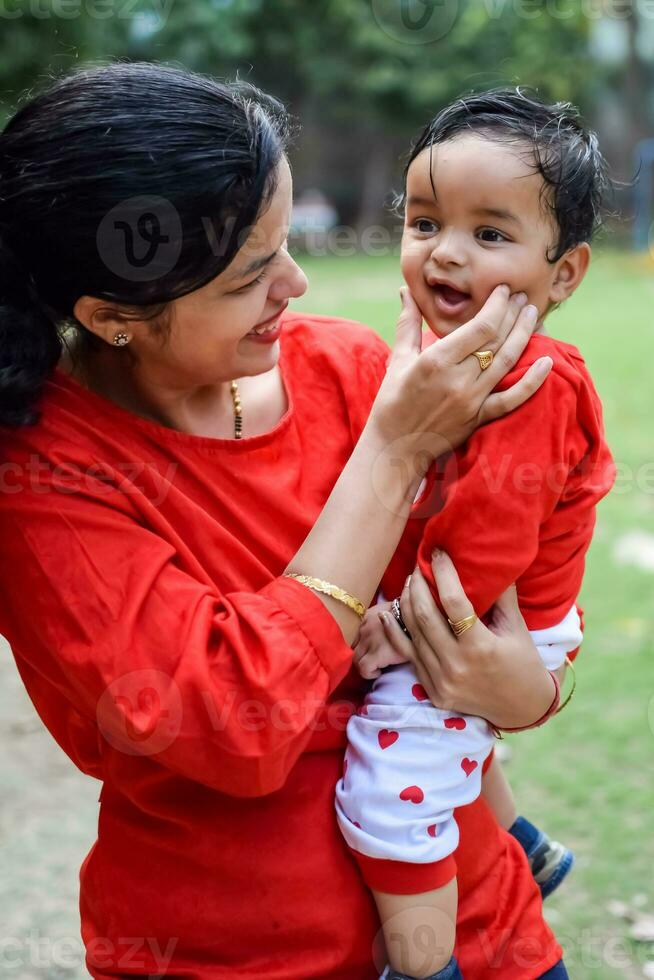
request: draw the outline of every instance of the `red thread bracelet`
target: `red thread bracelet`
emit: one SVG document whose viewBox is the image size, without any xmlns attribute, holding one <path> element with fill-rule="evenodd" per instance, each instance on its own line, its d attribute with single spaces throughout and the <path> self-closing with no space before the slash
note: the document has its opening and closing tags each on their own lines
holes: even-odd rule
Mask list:
<svg viewBox="0 0 654 980">
<path fill-rule="evenodd" d="M 545 723 L 552 715 L 556 713 L 559 707 L 561 690 L 558 678 L 553 671 L 549 671 L 555 685 L 555 694 L 552 702 L 546 712 L 535 722 L 527 725 L 514 728 L 505 728 L 501 729 L 497 728 L 491 724 L 490 726 L 498 738 L 502 738 L 502 732 L 513 733 L 524 731 L 538 727 Z"/>
</svg>

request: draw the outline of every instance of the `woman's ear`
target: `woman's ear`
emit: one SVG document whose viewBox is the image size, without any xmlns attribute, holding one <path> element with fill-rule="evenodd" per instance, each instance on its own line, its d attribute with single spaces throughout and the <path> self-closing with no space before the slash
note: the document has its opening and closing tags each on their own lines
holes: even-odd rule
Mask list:
<svg viewBox="0 0 654 980">
<path fill-rule="evenodd" d="M 133 332 L 125 328 L 126 324 L 118 309 L 114 306 L 107 305 L 107 301 L 86 295 L 80 297 L 76 302 L 73 309 L 73 313 L 76 319 L 99 338 L 112 345 L 115 334 L 119 332 Z"/>
<path fill-rule="evenodd" d="M 591 249 L 589 243 L 582 243 L 569 250 L 557 263 L 554 277 L 550 288 L 549 299 L 551 303 L 561 303 L 572 295 L 583 279 L 590 263 Z"/>
</svg>

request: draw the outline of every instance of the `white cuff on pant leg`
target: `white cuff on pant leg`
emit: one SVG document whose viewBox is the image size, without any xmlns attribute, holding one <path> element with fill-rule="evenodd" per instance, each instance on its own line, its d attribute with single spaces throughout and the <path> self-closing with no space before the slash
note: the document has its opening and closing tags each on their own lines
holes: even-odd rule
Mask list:
<svg viewBox="0 0 654 980">
<path fill-rule="evenodd" d="M 542 630 L 531 630 L 530 634 L 544 664 L 548 670 L 557 670 L 565 661 L 567 654 L 579 647 L 583 640 L 580 617 L 575 604 L 560 623 Z"/>
</svg>

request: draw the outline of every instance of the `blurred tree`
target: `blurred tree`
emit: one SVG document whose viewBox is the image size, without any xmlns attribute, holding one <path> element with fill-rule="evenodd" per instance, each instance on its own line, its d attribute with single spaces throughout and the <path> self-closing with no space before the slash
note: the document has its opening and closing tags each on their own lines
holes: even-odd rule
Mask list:
<svg viewBox="0 0 654 980">
<path fill-rule="evenodd" d="M 399 174 L 399 156 L 431 114 L 462 92 L 506 83 L 535 85 L 550 97 L 571 98 L 588 108 L 601 78 L 589 55 L 589 21 L 581 9 L 568 8 L 564 15 L 553 15 L 549 0 L 403 0 L 409 21 L 398 22 L 398 0 L 212 0 L 5 0 L 0 16 L 6 18 L 0 74 L 5 116 L 21 96 L 49 75 L 63 73 L 77 64 L 113 58 L 165 61 L 222 77 L 240 74 L 281 97 L 300 120 L 305 132 L 294 154 L 299 189 L 317 184 L 335 201 L 343 220 L 367 226 L 379 219 L 384 197 Z M 427 26 L 421 30 L 421 13 Z"/>
<path fill-rule="evenodd" d="M 417 44 L 426 33 L 397 30 L 397 0 L 315 0 L 309 5 L 303 0 L 247 0 L 239 5 L 239 16 L 252 45 L 253 77 L 265 87 L 281 94 L 305 125 L 318 121 L 314 129 L 333 134 L 337 160 L 344 141 L 354 166 L 324 167 L 323 180 L 343 211 L 356 207 L 355 221 L 359 227 L 366 227 L 379 218 L 380 204 L 398 170 L 398 156 L 423 124 L 442 106 L 466 90 L 506 83 L 535 85 L 552 97 L 569 98 L 588 104 L 592 94 L 589 81 L 593 76 L 588 48 L 589 21 L 580 10 L 569 10 L 564 18 L 553 17 L 547 0 L 535 0 L 520 5 L 488 0 L 447 0 L 431 7 L 435 41 Z M 344 176 L 362 189 L 357 201 L 348 200 L 347 188 L 339 186 Z M 416 0 L 414 15 L 425 9 L 424 0 Z M 323 146 L 329 160 L 334 158 L 334 146 Z"/>
</svg>

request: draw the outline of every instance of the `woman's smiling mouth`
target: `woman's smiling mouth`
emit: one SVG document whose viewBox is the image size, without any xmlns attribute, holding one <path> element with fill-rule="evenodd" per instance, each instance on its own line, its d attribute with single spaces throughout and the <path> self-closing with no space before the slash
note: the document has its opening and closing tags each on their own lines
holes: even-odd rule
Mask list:
<svg viewBox="0 0 654 980">
<path fill-rule="evenodd" d="M 288 300 L 273 316 L 258 324 L 246 335 L 247 339 L 253 340 L 266 343 L 272 343 L 280 337 L 281 330 L 280 318 L 288 305 Z"/>
</svg>

